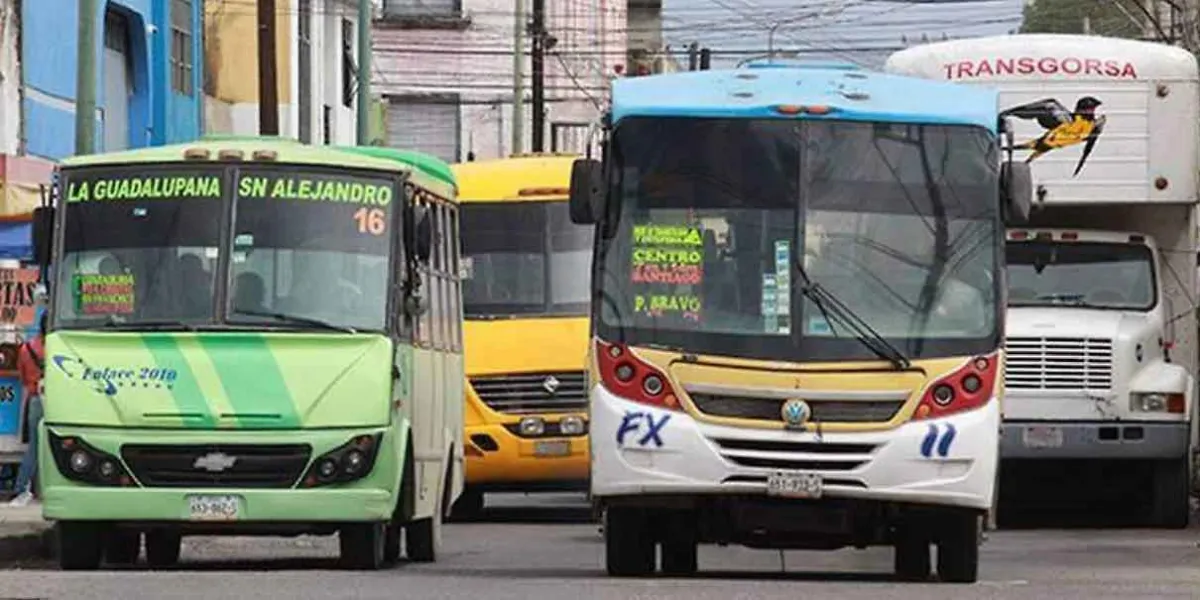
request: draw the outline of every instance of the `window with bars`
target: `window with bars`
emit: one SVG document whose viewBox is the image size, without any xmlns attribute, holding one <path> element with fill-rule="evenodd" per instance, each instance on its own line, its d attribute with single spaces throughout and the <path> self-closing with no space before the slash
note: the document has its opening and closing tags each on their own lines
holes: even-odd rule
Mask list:
<svg viewBox="0 0 1200 600">
<path fill-rule="evenodd" d="M 194 9 L 192 0 L 172 0 L 171 7 L 171 44 L 170 62 L 172 89 L 178 93 L 189 96 L 193 95 L 194 91 L 193 79 L 194 67 L 193 38 Z"/>
</svg>

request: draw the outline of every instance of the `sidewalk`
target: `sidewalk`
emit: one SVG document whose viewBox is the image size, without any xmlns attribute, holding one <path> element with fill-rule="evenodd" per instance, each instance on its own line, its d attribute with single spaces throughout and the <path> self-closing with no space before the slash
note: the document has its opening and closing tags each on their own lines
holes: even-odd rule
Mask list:
<svg viewBox="0 0 1200 600">
<path fill-rule="evenodd" d="M 42 508 L 40 504 L 33 504 L 22 507 L 15 507 L 0 503 L 0 561 L 22 560 L 37 556 L 49 556 L 52 529 L 51 524 L 43 520 L 41 514 Z"/>
</svg>

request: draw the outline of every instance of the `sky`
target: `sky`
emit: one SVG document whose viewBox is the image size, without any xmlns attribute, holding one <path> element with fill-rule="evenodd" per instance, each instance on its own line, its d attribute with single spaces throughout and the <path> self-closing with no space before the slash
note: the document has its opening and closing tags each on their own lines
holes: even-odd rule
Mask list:
<svg viewBox="0 0 1200 600">
<path fill-rule="evenodd" d="M 1023 0 L 936 0 L 919 3 L 882 0 L 663 0 L 663 41 L 674 50 L 696 42 L 713 50 L 712 68 L 731 66 L 738 61 L 767 52 L 770 29 L 775 25 L 774 48 L 778 51 L 798 51 L 806 59 L 849 61 L 869 67 L 879 67 L 889 54 L 909 44 L 919 43 L 925 34 L 931 40 L 1004 34 L 1015 31 L 1020 25 Z"/>
</svg>

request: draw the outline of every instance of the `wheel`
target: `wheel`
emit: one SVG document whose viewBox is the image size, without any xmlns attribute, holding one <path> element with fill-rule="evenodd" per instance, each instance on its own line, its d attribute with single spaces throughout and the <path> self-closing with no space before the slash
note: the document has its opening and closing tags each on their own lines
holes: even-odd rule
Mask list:
<svg viewBox="0 0 1200 600">
<path fill-rule="evenodd" d="M 147 563 L 154 568 L 160 568 L 171 567 L 178 563 L 181 553 L 182 535 L 179 531 L 165 530 L 152 530 L 145 533 L 145 544 Z"/>
<path fill-rule="evenodd" d="M 406 547 L 409 560 L 415 562 L 435 562 L 440 551 L 443 515 L 449 511 L 450 503 L 452 467 L 447 460 L 448 466 L 442 482 L 441 500 L 433 515 L 429 518 L 414 521 L 406 527 Z"/>
<path fill-rule="evenodd" d="M 1188 527 L 1190 511 L 1190 488 L 1189 463 L 1186 457 L 1177 459 L 1158 461 L 1154 466 L 1152 493 L 1152 509 L 1150 513 L 1150 526 L 1161 528 L 1180 529 Z"/>
<path fill-rule="evenodd" d="M 894 572 L 897 577 L 906 581 L 926 581 L 930 579 L 932 572 L 932 566 L 929 539 L 908 526 L 902 525 L 897 528 L 894 544 Z"/>
<path fill-rule="evenodd" d="M 385 562 L 386 528 L 385 523 L 354 523 L 343 526 L 339 532 L 339 545 L 341 561 L 346 568 L 358 570 L 377 570 L 383 567 Z"/>
<path fill-rule="evenodd" d="M 65 570 L 95 570 L 100 566 L 104 552 L 104 535 L 100 524 L 92 522 L 61 521 L 57 524 L 58 534 L 58 550 L 60 569 Z"/>
<path fill-rule="evenodd" d="M 404 530 L 402 525 L 395 523 L 389 523 L 386 527 L 385 534 L 384 551 L 384 555 L 383 559 L 385 564 L 395 564 L 399 559 L 401 553 L 402 535 Z"/>
<path fill-rule="evenodd" d="M 133 565 L 137 563 L 141 550 L 141 532 L 116 529 L 112 529 L 107 535 L 105 543 L 105 562 L 114 565 Z"/>
<path fill-rule="evenodd" d="M 485 502 L 484 494 L 476 489 L 467 488 L 463 491 L 458 500 L 454 503 L 450 512 L 449 522 L 459 522 L 472 520 L 478 517 L 484 508 Z"/>
<path fill-rule="evenodd" d="M 604 531 L 607 571 L 609 575 L 623 577 L 641 577 L 651 575 L 655 569 L 655 541 L 650 529 L 650 522 L 645 511 L 638 508 L 611 506 L 604 511 Z"/>
<path fill-rule="evenodd" d="M 689 511 L 680 511 L 672 513 L 665 519 L 662 538 L 660 543 L 661 549 L 661 571 L 664 575 L 678 577 L 694 575 L 698 569 L 698 545 L 695 515 Z"/>
<path fill-rule="evenodd" d="M 442 522 L 441 511 L 435 511 L 432 517 L 412 522 L 406 528 L 406 545 L 408 560 L 415 562 L 435 562 L 440 551 L 441 539 L 441 526 Z"/>
<path fill-rule="evenodd" d="M 957 583 L 973 583 L 977 581 L 980 540 L 979 514 L 972 512 L 954 512 L 946 515 L 940 519 L 942 525 L 937 543 L 937 567 L 939 578 L 942 582 Z"/>
</svg>

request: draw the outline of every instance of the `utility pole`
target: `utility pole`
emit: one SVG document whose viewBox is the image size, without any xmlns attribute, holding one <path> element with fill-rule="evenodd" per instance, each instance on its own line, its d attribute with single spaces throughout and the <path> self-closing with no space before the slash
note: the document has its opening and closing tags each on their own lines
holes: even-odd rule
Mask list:
<svg viewBox="0 0 1200 600">
<path fill-rule="evenodd" d="M 532 0 L 531 29 L 531 37 L 532 113 L 532 152 L 542 152 L 544 148 L 545 127 L 544 123 L 545 113 L 545 59 L 546 41 L 545 18 L 545 0 Z"/>
<path fill-rule="evenodd" d="M 373 6 L 370 0 L 359 0 L 358 11 L 358 54 L 357 59 L 358 65 L 357 82 L 358 86 L 357 95 L 357 127 L 356 136 L 358 145 L 365 146 L 370 144 L 370 132 L 372 100 L 371 71 L 372 41 L 371 37 L 372 13 Z"/>
<path fill-rule="evenodd" d="M 79 0 L 76 92 L 75 152 L 78 156 L 95 152 L 96 108 L 96 28 L 99 15 L 97 0 Z"/>
<path fill-rule="evenodd" d="M 523 129 L 524 117 L 524 31 L 526 27 L 524 11 L 524 0 L 515 0 L 514 40 L 513 45 L 513 106 L 511 154 L 518 154 L 523 152 L 524 144 L 524 133 Z"/>
<path fill-rule="evenodd" d="M 259 107 L 259 124 L 260 136 L 279 136 L 279 125 L 276 65 L 277 60 L 275 38 L 276 33 L 275 20 L 275 0 L 257 0 L 257 14 L 258 26 L 257 30 Z"/>
<path fill-rule="evenodd" d="M 688 71 L 696 71 L 698 68 L 699 50 L 698 43 L 694 41 L 688 47 Z"/>
</svg>

